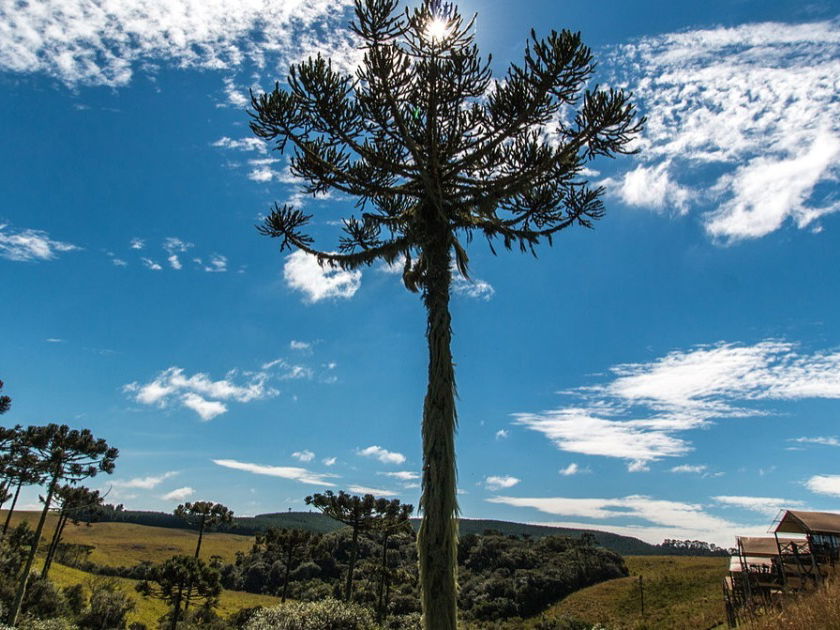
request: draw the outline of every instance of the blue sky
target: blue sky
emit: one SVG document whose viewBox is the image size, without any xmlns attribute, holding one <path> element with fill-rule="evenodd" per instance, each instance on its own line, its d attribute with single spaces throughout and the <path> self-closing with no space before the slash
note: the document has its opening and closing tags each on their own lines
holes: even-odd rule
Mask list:
<svg viewBox="0 0 840 630">
<path fill-rule="evenodd" d="M 466 516 L 581 525 L 659 540 L 694 537 L 729 545 L 735 533 L 765 532 L 779 507 L 840 510 L 840 427 L 840 348 L 837 250 L 840 243 L 840 2 L 733 1 L 704 3 L 539 1 L 463 0 L 462 13 L 478 12 L 477 40 L 484 53 L 492 52 L 497 76 L 521 56 L 529 27 L 580 30 L 599 61 L 599 82 L 629 88 L 649 121 L 636 156 L 591 164 L 590 179 L 607 188 L 607 217 L 592 230 L 570 229 L 535 258 L 507 252 L 494 258 L 480 240 L 470 246 L 474 283 L 458 282 L 453 307 L 460 418 L 458 445 L 462 513 Z M 304 508 L 303 496 L 328 488 L 393 495 L 416 505 L 420 459 L 419 422 L 425 385 L 424 311 L 388 268 L 326 273 L 302 254 L 282 254 L 253 228 L 274 201 L 292 201 L 317 216 L 316 234 L 325 249 L 335 243 L 335 222 L 353 211 L 347 198 L 303 198 L 282 157 L 249 135 L 245 110 L 247 89 L 269 90 L 291 62 L 320 50 L 350 68 L 356 56 L 345 27 L 351 3 L 321 0 L 279 2 L 126 0 L 118 4 L 64 0 L 0 8 L 0 191 L 0 272 L 7 306 L 0 312 L 0 375 L 14 401 L 5 423 L 61 422 L 89 428 L 122 450 L 114 476 L 93 481 L 130 508 L 170 510 L 186 498 L 222 501 L 241 515 Z"/>
</svg>

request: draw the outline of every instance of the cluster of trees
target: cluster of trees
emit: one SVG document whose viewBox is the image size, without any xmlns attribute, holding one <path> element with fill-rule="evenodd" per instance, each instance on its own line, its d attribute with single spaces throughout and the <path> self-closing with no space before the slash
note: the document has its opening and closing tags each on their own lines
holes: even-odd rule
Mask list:
<svg viewBox="0 0 840 630">
<path fill-rule="evenodd" d="M 239 553 L 234 563 L 219 567 L 224 588 L 291 597 L 303 601 L 319 601 L 329 597 L 348 601 L 348 577 L 351 584 L 351 601 L 372 609 L 379 623 L 389 614 L 403 616 L 420 612 L 416 542 L 413 530 L 405 529 L 388 537 L 387 549 L 381 546 L 382 539 L 362 529 L 355 538 L 351 527 L 325 534 L 272 529 L 259 536 L 250 554 Z M 484 622 L 532 616 L 552 603 L 581 588 L 609 579 L 626 576 L 628 572 L 621 556 L 596 545 L 592 536 L 577 538 L 550 536 L 537 539 L 487 532 L 462 536 L 458 545 L 459 607 L 462 619 Z"/>
<path fill-rule="evenodd" d="M 41 426 L 0 428 L 0 506 L 11 497 L 12 501 L 2 532 L 3 542 L 8 537 L 10 521 L 22 487 L 27 484 L 44 486 L 43 507 L 37 525 L 30 537 L 21 533 L 16 539 L 18 547 L 4 546 L 1 551 L 8 556 L 3 564 L 6 570 L 2 577 L 6 587 L 2 590 L 14 593 L 10 601 L 3 602 L 8 606 L 7 622 L 12 626 L 17 622 L 26 594 L 32 568 L 44 531 L 48 512 L 55 507 L 60 514 L 47 551 L 41 578 L 46 581 L 52 561 L 59 547 L 66 522 L 93 516 L 103 497 L 98 493 L 78 485 L 82 481 L 103 472 L 109 474 L 113 472 L 118 451 L 102 439 L 96 439 L 88 429 L 77 430 L 65 425 L 50 424 Z M 11 401 L 5 396 L 1 405 L 4 411 L 9 408 Z"/>
<path fill-rule="evenodd" d="M 706 556 L 730 556 L 738 551 L 732 548 L 727 549 L 708 542 L 697 540 L 664 539 L 663 543 L 655 546 L 665 555 Z"/>
</svg>

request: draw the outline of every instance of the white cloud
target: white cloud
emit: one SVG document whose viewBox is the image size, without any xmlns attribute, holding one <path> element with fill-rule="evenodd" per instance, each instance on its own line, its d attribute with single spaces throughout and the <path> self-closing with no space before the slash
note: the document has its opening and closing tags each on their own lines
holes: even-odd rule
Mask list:
<svg viewBox="0 0 840 630">
<path fill-rule="evenodd" d="M 608 178 L 599 182 L 611 192 L 619 197 L 628 205 L 652 208 L 658 210 L 668 210 L 680 214 L 686 214 L 691 192 L 672 180 L 669 173 L 670 163 L 664 162 L 656 166 L 648 167 L 641 165 L 626 173 L 620 181 L 612 178 Z"/>
<path fill-rule="evenodd" d="M 324 465 L 329 467 L 334 465 L 337 461 L 337 457 L 328 457 L 321 460 Z"/>
<path fill-rule="evenodd" d="M 181 398 L 181 403 L 186 407 L 193 410 L 200 416 L 203 421 L 209 421 L 219 415 L 226 413 L 228 409 L 224 402 L 208 400 L 200 395 L 192 392 L 185 392 Z"/>
<path fill-rule="evenodd" d="M 762 497 L 740 496 L 714 496 L 714 500 L 726 506 L 730 506 L 752 511 L 770 517 L 776 516 L 780 510 L 785 509 L 800 508 L 805 504 L 801 501 L 778 498 Z"/>
<path fill-rule="evenodd" d="M 305 448 L 303 451 L 292 452 L 292 456 L 302 462 L 308 462 L 312 461 L 315 457 L 315 453 Z"/>
<path fill-rule="evenodd" d="M 313 303 L 332 298 L 342 298 L 347 299 L 353 297 L 360 287 L 362 275 L 361 271 L 346 271 L 319 266 L 316 257 L 299 250 L 287 256 L 284 266 L 284 279 L 288 287 L 304 294 L 304 302 Z"/>
<path fill-rule="evenodd" d="M 311 349 L 311 343 L 295 340 L 290 341 L 290 347 L 292 350 L 303 351 Z"/>
<path fill-rule="evenodd" d="M 476 278 L 468 280 L 459 273 L 454 273 L 452 279 L 452 290 L 455 294 L 471 298 L 489 301 L 495 295 L 495 289 L 488 282 Z"/>
<path fill-rule="evenodd" d="M 223 81 L 224 85 L 224 89 L 228 104 L 240 108 L 245 107 L 249 102 L 248 97 L 236 87 L 234 80 L 230 77 L 226 77 Z"/>
<path fill-rule="evenodd" d="M 706 465 L 693 465 L 683 464 L 671 468 L 670 471 L 676 473 L 688 473 L 701 474 L 706 472 L 708 468 Z"/>
<path fill-rule="evenodd" d="M 156 476 L 139 477 L 128 480 L 116 480 L 110 483 L 115 487 L 124 488 L 154 489 L 154 488 L 167 479 L 174 477 L 179 473 L 175 471 L 170 471 Z"/>
<path fill-rule="evenodd" d="M 248 151 L 253 151 L 262 154 L 266 154 L 268 150 L 267 144 L 259 138 L 253 137 L 246 137 L 238 140 L 234 140 L 226 136 L 212 143 L 212 146 L 225 149 Z"/>
<path fill-rule="evenodd" d="M 205 265 L 201 258 L 194 258 L 193 260 L 203 271 L 211 273 L 219 273 L 226 272 L 228 263 L 227 257 L 219 254 L 213 254 Z"/>
<path fill-rule="evenodd" d="M 120 267 L 124 267 L 127 266 L 127 262 L 121 259 L 112 256 L 111 260 L 113 265 Z"/>
<path fill-rule="evenodd" d="M 66 341 L 65 340 L 58 338 L 48 338 L 44 340 L 49 343 L 63 343 Z"/>
<path fill-rule="evenodd" d="M 382 463 L 389 464 L 401 464 L 405 462 L 406 458 L 403 454 L 396 452 L 392 452 L 377 445 L 373 445 L 357 451 L 358 455 L 366 457 L 373 457 L 377 459 Z"/>
<path fill-rule="evenodd" d="M 612 80 L 617 86 L 630 88 L 649 122 L 639 143 L 642 165 L 618 179 L 604 182 L 628 203 L 656 208 L 673 207 L 683 213 L 691 207 L 716 208 L 702 216 L 708 234 L 724 242 L 761 237 L 782 227 L 788 220 L 801 229 L 812 225 L 822 216 L 840 210 L 840 203 L 819 189 L 819 183 L 836 181 L 840 167 L 840 102 L 836 98 L 835 78 L 840 74 L 840 24 L 836 20 L 806 24 L 764 23 L 676 33 L 646 38 L 618 48 L 612 58 Z M 675 180 L 676 173 L 691 184 Z"/>
<path fill-rule="evenodd" d="M 808 479 L 805 484 L 808 489 L 812 492 L 836 497 L 840 497 L 840 475 L 816 475 Z"/>
<path fill-rule="evenodd" d="M 156 271 L 162 271 L 162 266 L 150 258 L 142 257 L 141 260 L 144 266 L 151 270 Z"/>
<path fill-rule="evenodd" d="M 247 375 L 249 380 L 239 386 L 231 380 L 237 375 L 236 371 L 229 372 L 226 378 L 214 381 L 205 374 L 199 373 L 187 377 L 181 367 L 170 367 L 159 374 L 149 382 L 141 385 L 137 382 L 130 383 L 122 388 L 126 393 L 130 393 L 136 402 L 147 405 L 155 405 L 162 408 L 172 404 L 179 404 L 196 412 L 205 422 L 227 411 L 227 407 L 222 401 L 233 401 L 245 403 L 270 397 L 277 395 L 277 391 L 267 386 L 268 375 L 262 372 Z"/>
<path fill-rule="evenodd" d="M 490 490 L 493 491 L 510 488 L 518 484 L 521 480 L 512 476 L 489 476 L 485 478 L 485 487 Z"/>
<path fill-rule="evenodd" d="M 167 259 L 173 269 L 178 270 L 183 269 L 178 254 L 184 253 L 194 245 L 175 237 L 168 237 L 164 240 L 163 247 L 168 255 Z"/>
<path fill-rule="evenodd" d="M 223 467 L 249 472 L 255 474 L 282 478 L 296 481 L 306 484 L 333 487 L 336 485 L 327 479 L 339 477 L 337 475 L 313 472 L 302 468 L 296 467 L 273 466 L 242 462 L 228 459 L 213 459 L 213 463 Z"/>
<path fill-rule="evenodd" d="M 370 494 L 379 497 L 386 497 L 397 496 L 398 493 L 392 491 L 356 485 L 352 485 L 348 488 L 351 492 L 359 495 Z"/>
<path fill-rule="evenodd" d="M 667 538 L 704 540 L 728 547 L 732 545 L 736 535 L 753 535 L 766 532 L 767 525 L 740 524 L 709 514 L 702 505 L 655 499 L 644 495 L 633 495 L 621 498 L 571 498 L 559 497 L 537 498 L 521 498 L 501 496 L 489 498 L 488 502 L 535 509 L 548 514 L 570 518 L 582 518 L 594 521 L 606 521 L 610 523 L 597 523 L 572 521 L 541 523 L 547 525 L 581 528 L 604 528 L 614 532 L 637 537 L 652 543 L 658 543 Z M 643 521 L 647 524 L 630 525 L 616 524 L 608 521 L 629 522 Z"/>
<path fill-rule="evenodd" d="M 68 243 L 51 239 L 45 231 L 31 229 L 17 230 L 9 229 L 7 224 L 0 224 L 0 257 L 8 260 L 25 262 L 54 260 L 59 253 L 81 250 L 78 246 Z"/>
<path fill-rule="evenodd" d="M 129 83 L 135 66 L 163 63 L 181 68 L 235 69 L 246 60 L 264 68 L 268 54 L 287 61 L 308 56 L 319 50 L 329 51 L 341 67 L 353 64 L 360 54 L 353 46 L 346 29 L 348 0 L 287 0 L 280 2 L 265 0 L 220 0 L 213 2 L 170 2 L 166 0 L 124 0 L 107 3 L 78 0 L 63 0 L 59 10 L 37 3 L 14 3 L 4 8 L 4 18 L 0 25 L 0 69 L 16 73 L 41 73 L 58 79 L 69 85 L 84 84 L 118 86 Z M 236 92 L 232 79 L 228 79 L 228 99 L 238 104 L 244 96 Z"/>
<path fill-rule="evenodd" d="M 583 472 L 581 468 L 580 468 L 578 464 L 573 462 L 564 468 L 559 470 L 559 474 L 565 476 L 572 476 Z"/>
<path fill-rule="evenodd" d="M 499 429 L 495 434 L 495 438 L 498 440 L 505 439 L 509 437 L 509 431 L 503 429 Z"/>
<path fill-rule="evenodd" d="M 281 370 L 279 377 L 282 380 L 291 380 L 312 379 L 314 375 L 312 368 L 300 365 L 292 364 L 281 358 L 264 363 L 261 367 L 262 370 Z"/>
<path fill-rule="evenodd" d="M 840 446 L 840 439 L 834 436 L 828 437 L 802 437 L 789 440 L 794 442 L 808 444 L 816 444 L 830 446 Z"/>
<path fill-rule="evenodd" d="M 420 474 L 416 472 L 410 471 L 398 471 L 396 472 L 378 472 L 377 474 L 386 476 L 403 481 L 420 480 Z"/>
<path fill-rule="evenodd" d="M 840 351 L 802 352 L 796 344 L 775 340 L 767 340 L 751 345 L 721 343 L 674 351 L 648 362 L 617 365 L 609 369 L 613 379 L 603 384 L 582 387 L 561 392 L 580 399 L 580 403 L 542 413 L 514 413 L 515 423 L 544 434 L 562 451 L 626 459 L 630 471 L 645 471 L 649 463 L 667 457 L 681 456 L 691 451 L 690 443 L 675 434 L 707 426 L 713 419 L 767 415 L 773 412 L 760 403 L 764 401 L 793 401 L 811 398 L 840 399 Z"/>
<path fill-rule="evenodd" d="M 142 250 L 145 246 L 145 242 L 143 239 L 134 237 L 136 238 L 131 239 L 130 244 L 130 249 Z"/>
<path fill-rule="evenodd" d="M 164 494 L 161 498 L 167 501 L 182 501 L 193 495 L 196 491 L 192 488 L 187 486 L 187 487 L 178 488 L 168 493 Z"/>
</svg>

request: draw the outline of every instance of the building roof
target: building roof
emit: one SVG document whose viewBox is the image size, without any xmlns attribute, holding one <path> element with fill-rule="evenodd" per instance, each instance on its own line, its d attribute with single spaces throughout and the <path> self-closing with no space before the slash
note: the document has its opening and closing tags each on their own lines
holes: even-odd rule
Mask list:
<svg viewBox="0 0 840 630">
<path fill-rule="evenodd" d="M 741 555 L 751 557 L 772 557 L 780 555 L 775 537 L 737 537 L 738 545 Z M 807 541 L 803 539 L 783 538 L 778 539 L 780 544 L 785 545 L 789 543 L 797 545 L 797 550 L 801 553 L 809 553 L 808 545 Z"/>
<path fill-rule="evenodd" d="M 840 535 L 840 514 L 835 513 L 798 511 L 787 510 L 783 514 L 774 531 L 777 533 L 790 533 L 817 534 L 821 533 L 830 534 L 836 534 Z"/>
</svg>

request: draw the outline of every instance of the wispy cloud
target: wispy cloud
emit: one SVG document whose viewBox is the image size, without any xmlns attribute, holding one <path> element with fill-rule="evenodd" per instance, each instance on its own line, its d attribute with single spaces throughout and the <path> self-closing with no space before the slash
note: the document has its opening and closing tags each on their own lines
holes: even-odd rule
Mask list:
<svg viewBox="0 0 840 630">
<path fill-rule="evenodd" d="M 840 440 L 835 436 L 831 436 L 827 437 L 799 437 L 788 441 L 790 441 L 802 444 L 813 444 L 838 447 L 836 446 L 840 446 Z"/>
<path fill-rule="evenodd" d="M 284 264 L 284 279 L 288 287 L 303 294 L 305 303 L 314 303 L 328 299 L 348 299 L 353 297 L 360 287 L 362 275 L 361 271 L 346 271 L 338 269 L 333 269 L 319 265 L 316 258 L 302 251 L 298 250 L 288 256 Z"/>
<path fill-rule="evenodd" d="M 303 468 L 295 467 L 266 465 L 244 462 L 228 459 L 213 459 L 213 463 L 226 468 L 248 472 L 253 474 L 269 476 L 293 480 L 305 484 L 333 487 L 336 485 L 328 480 L 339 476 L 338 475 L 313 472 Z"/>
<path fill-rule="evenodd" d="M 256 152 L 262 154 L 266 154 L 268 149 L 266 143 L 261 139 L 253 137 L 248 137 L 237 140 L 234 140 L 226 136 L 224 136 L 211 144 L 212 146 L 225 149 Z"/>
<path fill-rule="evenodd" d="M 145 242 L 143 239 L 135 237 L 135 238 L 131 239 L 130 244 L 130 249 L 141 250 L 145 247 Z"/>
<path fill-rule="evenodd" d="M 840 73 L 840 23 L 833 21 L 804 24 L 763 23 L 668 34 L 643 39 L 617 48 L 611 60 L 613 83 L 631 89 L 649 121 L 639 145 L 643 164 L 619 177 L 606 179 L 605 185 L 628 204 L 683 214 L 694 208 L 716 208 L 701 216 L 708 235 L 725 242 L 764 236 L 791 222 L 801 229 L 814 225 L 822 216 L 840 210 L 840 202 L 819 191 L 819 184 L 836 179 L 840 162 L 840 105 L 833 79 Z"/>
<path fill-rule="evenodd" d="M 162 266 L 158 263 L 151 259 L 146 257 L 141 257 L 141 261 L 145 267 L 151 270 L 156 271 L 162 271 Z"/>
<path fill-rule="evenodd" d="M 47 233 L 41 230 L 28 229 L 18 230 L 11 229 L 7 224 L 0 224 L 0 257 L 13 261 L 24 262 L 53 260 L 61 253 L 81 250 L 81 248 L 70 243 L 51 239 Z"/>
<path fill-rule="evenodd" d="M 484 481 L 485 487 L 490 490 L 493 491 L 510 488 L 518 484 L 521 480 L 512 476 L 487 476 Z"/>
<path fill-rule="evenodd" d="M 195 489 L 188 486 L 179 488 L 165 494 L 161 497 L 163 500 L 170 501 L 182 501 L 190 497 L 195 493 Z"/>
<path fill-rule="evenodd" d="M 287 61 L 312 54 L 320 49 L 328 49 L 340 60 L 350 63 L 359 56 L 343 26 L 347 21 L 346 9 L 353 4 L 348 0 L 291 0 L 282 2 L 223 0 L 185 5 L 164 0 L 123 0 L 114 3 L 92 4 L 83 0 L 63 0 L 60 10 L 44 10 L 43 6 L 31 3 L 14 3 L 4 8 L 4 27 L 0 27 L 0 69 L 17 73 L 41 73 L 72 85 L 82 84 L 120 86 L 130 82 L 135 68 L 145 63 L 171 65 L 178 68 L 235 69 L 247 60 L 263 68 L 269 55 Z M 225 88 L 232 103 L 241 106 L 244 95 L 233 96 L 237 89 L 229 77 Z"/>
<path fill-rule="evenodd" d="M 224 379 L 212 380 L 207 374 L 197 373 L 191 376 L 186 376 L 183 369 L 178 367 L 170 367 L 145 384 L 133 382 L 124 386 L 123 390 L 131 395 L 136 402 L 146 405 L 153 405 L 163 408 L 173 404 L 178 404 L 193 410 L 206 422 L 226 412 L 228 408 L 224 401 L 233 401 L 245 403 L 274 396 L 279 392 L 267 385 L 268 374 L 261 372 L 253 374 L 244 374 L 247 379 L 243 384 L 236 384 L 233 379 L 239 375 L 235 370 L 228 373 Z"/>
<path fill-rule="evenodd" d="M 183 266 L 179 258 L 179 254 L 185 253 L 186 251 L 194 246 L 192 243 L 186 242 L 176 237 L 167 237 L 164 241 L 163 248 L 168 255 L 167 259 L 173 269 L 177 270 L 181 270 Z"/>
<path fill-rule="evenodd" d="M 509 431 L 504 429 L 500 429 L 495 433 L 495 437 L 497 440 L 501 440 L 506 439 L 509 437 Z"/>
<path fill-rule="evenodd" d="M 560 497 L 522 498 L 503 496 L 488 498 L 488 502 L 538 510 L 544 513 L 571 519 L 587 519 L 591 522 L 570 521 L 552 522 L 543 524 L 579 528 L 606 528 L 613 532 L 638 537 L 652 543 L 658 543 L 667 538 L 704 540 L 728 547 L 732 545 L 735 535 L 748 535 L 766 532 L 767 524 L 738 523 L 709 514 L 702 505 L 657 499 L 642 495 L 632 495 L 620 498 L 574 498 Z M 623 525 L 627 522 L 640 522 L 644 524 Z"/>
<path fill-rule="evenodd" d="M 813 398 L 840 399 L 840 351 L 803 352 L 796 344 L 768 339 L 753 345 L 722 343 L 675 351 L 649 362 L 617 365 L 609 369 L 613 379 L 603 384 L 587 386 L 562 392 L 577 399 L 576 404 L 539 413 L 514 413 L 515 423 L 544 434 L 562 451 L 621 458 L 628 461 L 630 471 L 645 471 L 650 463 L 663 458 L 680 456 L 692 451 L 690 443 L 676 434 L 706 426 L 715 419 L 767 415 L 773 411 L 762 404 L 768 401 L 793 401 Z"/>
<path fill-rule="evenodd" d="M 406 460 L 405 455 L 397 452 L 388 451 L 388 450 L 377 445 L 373 445 L 357 451 L 358 455 L 365 457 L 371 457 L 376 459 L 385 464 L 403 464 Z"/>
<path fill-rule="evenodd" d="M 379 497 L 385 497 L 398 496 L 397 492 L 387 490 L 356 485 L 350 485 L 349 490 L 353 493 L 362 495 L 369 494 Z"/>
<path fill-rule="evenodd" d="M 780 510 L 785 509 L 800 508 L 805 505 L 803 501 L 779 498 L 742 496 L 714 496 L 714 500 L 725 506 L 735 507 L 755 512 L 770 517 L 774 517 Z"/>
<path fill-rule="evenodd" d="M 587 472 L 587 469 L 582 469 L 578 464 L 573 462 L 558 471 L 560 475 L 565 476 L 571 476 Z"/>
<path fill-rule="evenodd" d="M 671 468 L 670 472 L 681 474 L 702 474 L 706 472 L 708 468 L 706 465 L 695 465 L 683 464 Z"/>
<path fill-rule="evenodd" d="M 124 488 L 153 489 L 162 483 L 162 482 L 179 474 L 177 471 L 171 471 L 155 476 L 139 477 L 126 480 L 116 480 L 110 483 L 115 487 Z"/>
<path fill-rule="evenodd" d="M 421 475 L 417 472 L 409 471 L 397 471 L 395 472 L 378 472 L 377 474 L 390 477 L 396 479 L 403 481 L 419 480 Z"/>
<path fill-rule="evenodd" d="M 303 449 L 305 450 L 294 452 L 292 453 L 292 457 L 302 462 L 309 462 L 315 459 L 315 453 L 307 449 Z"/>
<path fill-rule="evenodd" d="M 812 492 L 836 497 L 840 497 L 840 475 L 814 475 L 806 481 L 805 486 Z"/>
<path fill-rule="evenodd" d="M 337 461 L 337 457 L 326 457 L 321 460 L 324 465 L 329 467 L 335 465 Z"/>
</svg>

